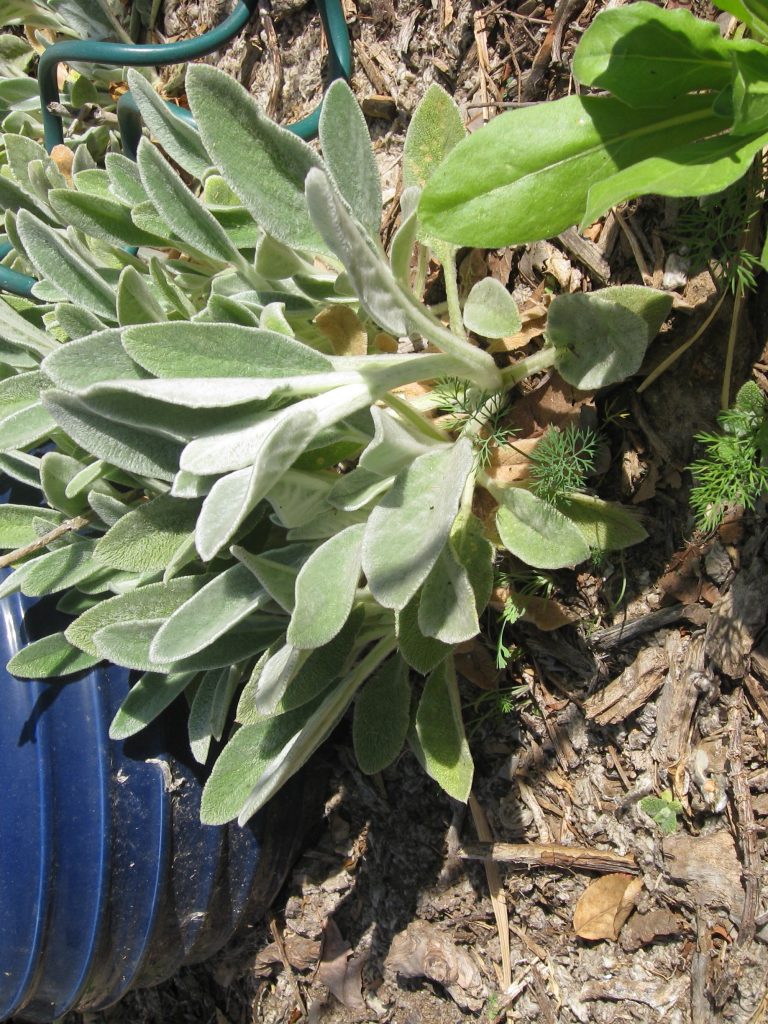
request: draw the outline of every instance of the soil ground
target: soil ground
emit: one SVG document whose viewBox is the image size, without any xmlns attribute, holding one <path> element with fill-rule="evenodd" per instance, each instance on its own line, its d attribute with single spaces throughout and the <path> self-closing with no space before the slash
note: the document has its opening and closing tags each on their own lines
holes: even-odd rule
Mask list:
<svg viewBox="0 0 768 1024">
<path fill-rule="evenodd" d="M 187 970 L 159 988 L 133 993 L 112 1010 L 67 1024 L 266 1024 L 376 1022 L 443 1024 L 465 1020 L 597 1024 L 615 1021 L 758 1024 L 768 1016 L 768 914 L 761 894 L 768 809 L 768 648 L 761 645 L 766 616 L 766 509 L 734 514 L 716 535 L 697 535 L 687 503 L 695 432 L 714 428 L 731 310 L 727 302 L 701 339 L 648 390 L 638 394 L 640 377 L 696 330 L 712 307 L 712 287 L 706 273 L 681 276 L 670 329 L 655 344 L 641 376 L 593 402 L 548 382 L 534 404 L 538 424 L 590 417 L 606 439 L 598 493 L 636 506 L 650 534 L 647 542 L 599 566 L 555 575 L 556 594 L 569 624 L 552 632 L 522 621 L 507 629 L 504 640 L 520 650 L 500 679 L 483 644 L 467 653 L 465 697 L 476 769 L 477 814 L 513 861 L 490 866 L 466 857 L 477 838 L 472 816 L 441 793 L 408 754 L 376 780 L 360 775 L 343 726 L 329 750 L 331 769 L 324 819 L 275 904 L 270 922 L 252 921 L 214 961 Z M 598 0 L 526 0 L 485 6 L 468 0 L 344 0 L 356 57 L 352 85 L 369 117 L 393 225 L 399 188 L 399 158 L 408 117 L 430 82 L 436 81 L 456 97 L 472 129 L 508 105 L 556 97 L 574 90 L 569 58 L 580 35 L 603 4 Z M 661 282 L 675 249 L 667 228 L 677 215 L 675 206 L 645 199 L 590 231 L 592 266 L 575 256 L 567 239 L 487 255 L 463 254 L 465 280 L 491 271 L 523 300 L 541 294 L 542 283 L 576 291 L 606 282 Z M 300 0 L 275 0 L 239 41 L 211 59 L 246 83 L 274 117 L 286 123 L 310 110 L 321 88 L 323 50 L 315 7 Z M 760 287 L 742 317 L 732 382 L 765 381 L 766 303 Z M 223 5 L 212 0 L 166 0 L 165 31 L 169 36 L 201 31 L 220 18 Z M 643 798 L 667 792 L 680 803 L 665 805 L 668 834 L 640 807 Z M 489 888 L 507 908 L 509 935 L 500 933 Z M 501 942 L 510 950 L 510 975 L 505 979 Z M 491 647 L 499 629 L 494 618 L 486 623 Z M 714 19 L 714 10 L 694 3 L 694 12 Z M 573 862 L 574 849 L 587 849 L 587 860 Z M 485 685 L 510 691 L 505 702 Z"/>
</svg>

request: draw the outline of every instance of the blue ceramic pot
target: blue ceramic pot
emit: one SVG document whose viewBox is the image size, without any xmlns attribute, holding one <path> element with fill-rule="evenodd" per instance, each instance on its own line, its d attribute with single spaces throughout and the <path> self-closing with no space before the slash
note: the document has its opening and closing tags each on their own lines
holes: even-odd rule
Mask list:
<svg viewBox="0 0 768 1024">
<path fill-rule="evenodd" d="M 117 1001 L 129 988 L 154 984 L 170 976 L 182 965 L 208 958 L 228 940 L 245 913 L 259 915 L 276 895 L 298 850 L 317 790 L 297 776 L 247 828 L 204 826 L 198 819 L 204 773 L 186 748 L 184 715 L 171 712 L 128 742 L 109 740 L 109 725 L 129 686 L 129 673 L 110 665 L 58 682 L 20 682 L 4 671 L 7 660 L 24 644 L 52 631 L 53 605 L 14 596 L 0 604 L 0 1020 L 17 1015 L 28 1021 L 51 1022 L 70 1010 L 97 1010 Z"/>
</svg>

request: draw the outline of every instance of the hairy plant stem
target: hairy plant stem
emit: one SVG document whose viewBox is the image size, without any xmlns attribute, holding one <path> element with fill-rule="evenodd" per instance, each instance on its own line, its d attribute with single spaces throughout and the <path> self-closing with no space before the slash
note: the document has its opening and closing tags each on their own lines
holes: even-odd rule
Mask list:
<svg viewBox="0 0 768 1024">
<path fill-rule="evenodd" d="M 428 247 L 421 243 L 417 243 L 417 262 L 415 279 L 413 283 L 413 290 L 414 294 L 419 301 L 422 297 L 425 285 L 428 266 Z"/>
<path fill-rule="evenodd" d="M 434 440 L 450 443 L 452 439 L 449 435 L 436 426 L 426 417 L 413 407 L 409 402 L 390 392 L 381 399 L 389 406 L 428 437 Z"/>
<path fill-rule="evenodd" d="M 464 328 L 458 288 L 457 270 L 454 258 L 445 262 L 443 266 L 446 295 L 451 331 L 456 335 L 463 338 L 467 336 Z"/>
<path fill-rule="evenodd" d="M 548 346 L 528 356 L 501 371 L 502 382 L 504 390 L 509 390 L 525 378 L 537 372 L 549 369 L 554 366 L 557 354 L 554 346 Z"/>
</svg>

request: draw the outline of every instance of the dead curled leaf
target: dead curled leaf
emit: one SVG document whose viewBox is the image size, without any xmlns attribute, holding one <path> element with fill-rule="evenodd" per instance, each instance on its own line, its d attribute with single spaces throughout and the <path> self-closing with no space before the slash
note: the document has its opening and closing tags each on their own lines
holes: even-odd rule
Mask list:
<svg viewBox="0 0 768 1024">
<path fill-rule="evenodd" d="M 352 949 L 341 934 L 333 919 L 329 918 L 326 923 L 323 936 L 322 956 L 317 973 L 317 979 L 329 988 L 332 993 L 346 1008 L 356 1012 L 365 1012 L 367 1007 L 362 994 L 362 971 L 366 959 L 364 955 L 352 956 Z"/>
<path fill-rule="evenodd" d="M 389 970 L 408 978 L 425 977 L 442 985 L 459 1007 L 465 1011 L 478 1012 L 485 1003 L 486 989 L 475 961 L 467 951 L 453 943 L 449 937 L 437 926 L 423 921 L 415 921 L 393 939 L 386 965 Z"/>
<path fill-rule="evenodd" d="M 582 894 L 577 903 L 574 911 L 573 924 L 574 931 L 580 938 L 590 940 L 617 940 L 622 927 L 627 920 L 643 887 L 643 879 L 624 873 L 615 873 L 602 876 L 591 883 Z"/>
</svg>

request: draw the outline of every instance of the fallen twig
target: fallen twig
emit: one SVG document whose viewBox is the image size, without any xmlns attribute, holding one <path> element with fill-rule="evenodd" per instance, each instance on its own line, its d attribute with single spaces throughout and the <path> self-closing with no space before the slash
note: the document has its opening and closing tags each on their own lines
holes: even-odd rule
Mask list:
<svg viewBox="0 0 768 1024">
<path fill-rule="evenodd" d="M 729 712 L 730 739 L 728 753 L 733 800 L 736 813 L 737 831 L 741 850 L 742 870 L 745 892 L 744 907 L 734 948 L 738 949 L 751 941 L 755 933 L 755 920 L 759 903 L 760 889 L 761 865 L 751 796 L 744 767 L 742 752 L 742 711 L 744 702 L 743 691 L 739 690 Z"/>
<path fill-rule="evenodd" d="M 458 856 L 465 859 L 480 860 L 490 859 L 495 862 L 512 864 L 523 867 L 544 866 L 569 870 L 592 871 L 599 873 L 609 873 L 619 871 L 638 873 L 637 863 L 632 855 L 620 855 L 612 852 L 553 843 L 541 844 L 536 843 L 520 844 L 476 842 L 464 844 L 458 851 Z"/>
<path fill-rule="evenodd" d="M 499 935 L 502 965 L 502 990 L 506 992 L 512 984 L 511 970 L 509 921 L 502 880 L 494 858 L 486 856 L 483 860 L 489 887 L 490 896 Z M 469 805 L 476 831 L 483 845 L 494 847 L 491 830 L 484 811 L 472 792 L 469 797 Z M 460 849 L 457 856 L 463 856 Z"/>
<path fill-rule="evenodd" d="M 59 538 L 70 532 L 75 531 L 89 525 L 91 521 L 88 516 L 76 516 L 61 523 L 29 544 L 14 550 L 0 557 L 0 569 L 5 568 L 40 550 Z"/>
</svg>

